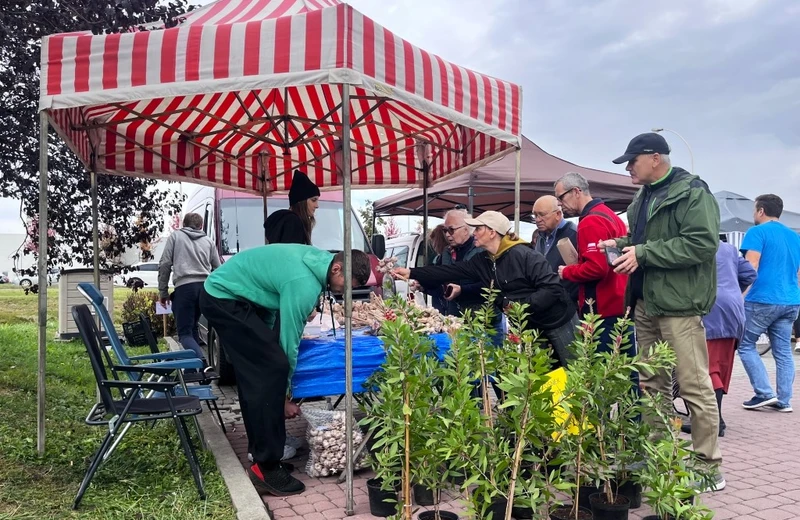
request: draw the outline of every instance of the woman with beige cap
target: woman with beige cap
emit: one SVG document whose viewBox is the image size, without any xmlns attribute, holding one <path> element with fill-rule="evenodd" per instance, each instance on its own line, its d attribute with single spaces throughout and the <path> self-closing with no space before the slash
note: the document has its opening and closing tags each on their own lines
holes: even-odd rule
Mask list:
<svg viewBox="0 0 800 520">
<path fill-rule="evenodd" d="M 547 339 L 554 351 L 554 362 L 563 367 L 571 356 L 567 347 L 574 341 L 575 330 L 579 323 L 574 304 L 544 257 L 510 231 L 511 223 L 504 215 L 495 211 L 486 211 L 474 219 L 465 219 L 466 224 L 474 228 L 475 246 L 485 250 L 467 261 L 449 265 L 393 269 L 392 274 L 395 278 L 416 280 L 425 285 L 443 284 L 461 279 L 472 279 L 480 282 L 486 287 L 492 285 L 501 292 L 495 304 L 498 313 L 512 302 L 526 303 L 529 315 L 527 325 L 529 329 L 538 329 Z"/>
</svg>

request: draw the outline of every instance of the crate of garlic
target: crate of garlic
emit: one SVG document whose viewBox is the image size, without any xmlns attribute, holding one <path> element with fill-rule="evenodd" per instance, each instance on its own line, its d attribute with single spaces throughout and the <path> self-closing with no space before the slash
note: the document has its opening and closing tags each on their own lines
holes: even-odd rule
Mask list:
<svg viewBox="0 0 800 520">
<path fill-rule="evenodd" d="M 354 329 L 369 327 L 373 334 L 378 334 L 382 323 L 387 319 L 391 320 L 395 319 L 394 312 L 388 307 L 380 296 L 371 292 L 369 301 L 353 301 L 352 325 Z M 432 307 L 422 307 L 415 302 L 411 304 L 418 306 L 422 315 L 416 332 L 423 334 L 434 334 L 452 331 L 460 327 L 461 322 L 458 317 L 442 315 L 438 310 Z M 344 309 L 340 303 L 336 303 L 333 307 L 333 313 L 337 323 L 345 324 Z"/>
</svg>

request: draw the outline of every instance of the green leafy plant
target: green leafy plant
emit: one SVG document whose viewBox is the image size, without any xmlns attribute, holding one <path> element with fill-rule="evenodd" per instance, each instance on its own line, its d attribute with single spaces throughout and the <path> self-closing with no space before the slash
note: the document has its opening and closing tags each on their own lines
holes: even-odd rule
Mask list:
<svg viewBox="0 0 800 520">
<path fill-rule="evenodd" d="M 127 297 L 123 303 L 121 315 L 123 322 L 134 322 L 138 323 L 140 319 L 140 313 L 144 313 L 150 321 L 154 334 L 158 337 L 163 336 L 163 316 L 156 314 L 155 305 L 159 298 L 157 292 L 140 290 L 138 291 L 132 291 Z M 167 325 L 167 335 L 173 335 L 177 331 L 173 314 L 166 315 Z"/>
<path fill-rule="evenodd" d="M 412 418 L 419 419 L 427 414 L 433 404 L 425 399 L 430 396 L 432 382 L 429 377 L 435 372 L 435 354 L 432 341 L 417 330 L 416 324 L 420 323 L 420 311 L 399 296 L 387 301 L 388 312 L 382 327 L 382 337 L 386 351 L 386 359 L 380 370 L 367 382 L 374 393 L 365 403 L 366 416 L 360 423 L 371 431 L 375 442 L 372 447 L 370 463 L 384 490 L 395 490 L 399 482 L 402 486 L 403 504 L 401 512 L 402 517 L 411 520 L 411 506 Z M 418 413 L 414 414 L 414 407 L 419 407 Z M 425 453 L 418 450 L 416 454 Z"/>
<path fill-rule="evenodd" d="M 644 440 L 643 445 L 646 455 L 646 463 L 639 476 L 642 485 L 646 488 L 643 492 L 643 498 L 652 508 L 661 520 L 709 520 L 714 517 L 712 512 L 696 500 L 700 488 L 705 487 L 711 483 L 713 470 L 690 449 L 690 442 L 680 438 L 681 420 L 667 415 L 662 411 L 666 406 L 664 395 L 645 393 L 644 398 L 649 407 L 654 410 L 666 430 L 666 434 Z"/>
</svg>

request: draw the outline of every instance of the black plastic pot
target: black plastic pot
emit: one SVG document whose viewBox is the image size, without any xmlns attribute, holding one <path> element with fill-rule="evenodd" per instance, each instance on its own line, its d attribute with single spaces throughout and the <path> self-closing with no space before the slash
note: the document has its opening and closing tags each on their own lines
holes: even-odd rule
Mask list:
<svg viewBox="0 0 800 520">
<path fill-rule="evenodd" d="M 618 487 L 618 493 L 626 497 L 630 500 L 630 509 L 636 509 L 641 507 L 642 494 L 642 489 L 641 484 L 627 479 L 622 485 Z M 616 486 L 616 482 L 612 482 L 612 488 Z"/>
<path fill-rule="evenodd" d="M 421 506 L 430 506 L 439 503 L 439 496 L 435 496 L 433 490 L 422 485 L 416 484 L 413 487 L 414 504 Z"/>
<path fill-rule="evenodd" d="M 660 516 L 656 515 L 650 515 L 643 517 L 643 519 L 641 520 L 662 520 Z M 673 518 L 671 516 L 671 514 L 669 518 Z"/>
<path fill-rule="evenodd" d="M 453 512 L 447 511 L 439 511 L 439 520 L 459 520 L 459 516 Z M 418 520 L 436 520 L 436 511 L 425 511 L 418 514 Z"/>
<path fill-rule="evenodd" d="M 606 496 L 602 493 L 595 493 L 589 497 L 594 520 L 627 520 L 630 507 L 630 500 L 626 497 L 622 495 L 617 495 L 615 503 L 610 503 L 606 502 Z"/>
<path fill-rule="evenodd" d="M 591 509 L 589 498 L 590 495 L 597 493 L 602 490 L 596 486 L 592 484 L 593 485 L 581 485 L 579 488 L 579 494 L 578 503 L 579 507 L 589 510 Z"/>
<path fill-rule="evenodd" d="M 570 514 L 573 506 L 568 504 L 557 508 L 551 511 L 549 515 L 550 520 L 572 520 L 574 517 Z M 592 512 L 587 509 L 579 507 L 578 520 L 594 520 Z"/>
<path fill-rule="evenodd" d="M 529 507 L 525 506 L 512 506 L 512 517 L 516 520 L 533 520 L 533 509 Z"/>
<path fill-rule="evenodd" d="M 378 479 L 368 479 L 367 483 L 370 512 L 373 516 L 382 517 L 388 517 L 397 513 L 398 509 L 398 495 L 396 490 L 392 491 L 381 490 L 381 481 Z"/>
<path fill-rule="evenodd" d="M 501 520 L 505 518 L 505 513 L 507 506 L 507 500 L 503 498 L 498 498 L 493 500 L 490 505 L 483 514 L 482 518 L 486 519 L 490 518 L 491 513 L 491 520 Z"/>
</svg>

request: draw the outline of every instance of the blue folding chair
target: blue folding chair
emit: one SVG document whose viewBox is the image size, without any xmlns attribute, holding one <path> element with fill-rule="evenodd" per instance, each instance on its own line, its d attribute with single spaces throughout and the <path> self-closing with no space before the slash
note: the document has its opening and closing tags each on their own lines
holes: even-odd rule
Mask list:
<svg viewBox="0 0 800 520">
<path fill-rule="evenodd" d="M 188 369 L 203 370 L 203 362 L 194 352 L 189 350 L 129 356 L 118 335 L 110 315 L 104 305 L 104 297 L 92 283 L 78 283 L 77 289 L 92 305 L 106 334 L 110 346 L 121 365 L 137 365 L 137 361 L 156 361 L 149 363 L 138 363 L 139 366 L 161 369 L 173 369 L 180 384 L 175 395 L 184 395 L 197 397 L 201 402 L 205 402 L 210 411 L 216 414 L 220 428 L 227 432 L 216 402 L 218 398 L 210 385 L 197 385 L 187 386 L 183 378 L 182 370 Z M 138 380 L 142 375 L 137 372 L 130 372 L 126 375 L 132 380 Z M 177 353 L 179 359 L 174 359 Z"/>
</svg>

